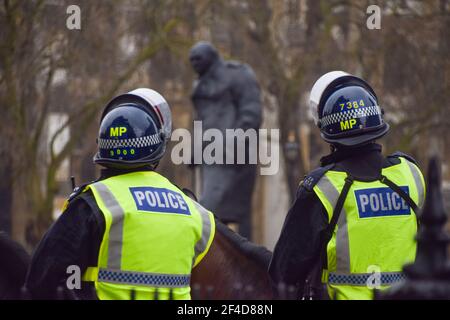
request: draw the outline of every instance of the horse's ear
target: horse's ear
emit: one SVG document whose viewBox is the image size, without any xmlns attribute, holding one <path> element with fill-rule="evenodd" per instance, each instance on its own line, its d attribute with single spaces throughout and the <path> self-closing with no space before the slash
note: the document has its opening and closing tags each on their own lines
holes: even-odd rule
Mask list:
<svg viewBox="0 0 450 320">
<path fill-rule="evenodd" d="M 181 191 L 187 196 L 194 200 L 194 201 L 198 202 L 198 200 L 194 192 L 187 188 L 182 188 Z"/>
</svg>

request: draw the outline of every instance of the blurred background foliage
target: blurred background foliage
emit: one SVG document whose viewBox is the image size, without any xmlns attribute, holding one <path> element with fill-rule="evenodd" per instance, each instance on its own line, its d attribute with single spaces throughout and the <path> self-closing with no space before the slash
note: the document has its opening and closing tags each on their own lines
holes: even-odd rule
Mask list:
<svg viewBox="0 0 450 320">
<path fill-rule="evenodd" d="M 63 200 L 71 191 L 69 177 L 74 174 L 78 185 L 93 180 L 98 174 L 91 161 L 96 149 L 96 137 L 99 117 L 104 104 L 116 94 L 140 87 L 150 87 L 162 93 L 173 108 L 174 128 L 191 127 L 193 110 L 190 98 L 192 83 L 195 77 L 188 60 L 189 49 L 197 40 L 211 41 L 226 59 L 234 59 L 250 64 L 255 71 L 263 92 L 265 128 L 279 128 L 281 133 L 280 149 L 282 162 L 280 178 L 285 187 L 277 192 L 286 194 L 284 205 L 271 196 L 278 191 L 264 186 L 261 176 L 255 195 L 255 203 L 263 198 L 273 202 L 270 209 L 283 216 L 301 178 L 318 164 L 318 159 L 328 151 L 328 146 L 322 142 L 307 110 L 308 94 L 313 83 L 321 74 L 333 70 L 343 70 L 361 76 L 374 86 L 392 129 L 382 141 L 386 153 L 400 150 L 416 157 L 424 169 L 430 152 L 437 149 L 442 156 L 444 179 L 450 180 L 449 156 L 450 110 L 450 62 L 449 57 L 450 3 L 445 0 L 416 1 L 412 0 L 163 0 L 70 1 L 59 0 L 2 0 L 0 4 L 0 106 L 2 110 L 0 156 L 0 228 L 12 234 L 15 239 L 32 248 L 50 225 Z M 179 185 L 192 186 L 192 174 L 186 166 L 174 166 L 167 155 L 160 167 L 160 171 Z M 271 213 L 263 217 L 260 212 L 268 209 L 255 204 L 255 224 L 258 242 L 264 243 L 264 232 L 277 233 L 279 229 L 264 229 L 261 222 L 271 220 Z M 369 16 L 365 9 L 374 3 L 382 9 L 381 30 L 369 30 L 365 24 Z M 81 30 L 69 30 L 66 26 L 67 6 L 77 4 L 81 10 Z"/>
</svg>

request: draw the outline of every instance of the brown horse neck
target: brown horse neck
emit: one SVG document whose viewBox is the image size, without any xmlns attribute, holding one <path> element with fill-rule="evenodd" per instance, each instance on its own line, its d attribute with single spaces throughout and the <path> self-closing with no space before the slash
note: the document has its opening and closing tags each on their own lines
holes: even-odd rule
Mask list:
<svg viewBox="0 0 450 320">
<path fill-rule="evenodd" d="M 194 269 L 192 284 L 198 283 L 202 286 L 213 286 L 212 299 L 272 299 L 272 293 L 266 265 L 245 254 L 236 241 L 231 240 L 229 236 L 222 234 L 221 229 L 217 228 L 214 240 L 208 253 L 198 267 Z M 248 245 L 253 245 L 236 235 L 238 241 L 243 241 Z"/>
</svg>

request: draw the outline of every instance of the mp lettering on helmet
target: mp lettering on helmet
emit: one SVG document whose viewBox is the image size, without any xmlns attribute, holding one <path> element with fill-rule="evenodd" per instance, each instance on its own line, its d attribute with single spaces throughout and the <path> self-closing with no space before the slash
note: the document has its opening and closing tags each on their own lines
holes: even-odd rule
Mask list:
<svg viewBox="0 0 450 320">
<path fill-rule="evenodd" d="M 181 194 L 174 191 L 163 188 L 147 187 L 130 187 L 129 189 L 135 202 L 137 210 L 141 211 L 165 213 L 190 215 L 189 207 Z"/>
<path fill-rule="evenodd" d="M 410 215 L 410 207 L 398 194 L 388 187 L 384 187 L 380 188 L 374 188 L 359 190 L 355 190 L 355 196 L 358 208 L 359 216 L 361 218 L 369 218 L 387 216 Z M 400 187 L 405 193 L 409 194 L 409 188 L 405 186 Z"/>
<path fill-rule="evenodd" d="M 340 71 L 332 71 L 321 76 L 314 84 L 311 91 L 309 104 L 315 123 L 319 128 L 321 132 L 321 137 L 327 142 L 334 145 L 349 146 L 358 146 L 378 139 L 385 135 L 389 129 L 389 125 L 384 121 L 382 109 L 378 106 L 378 100 L 376 94 L 373 89 L 366 81 L 359 77 Z"/>
<path fill-rule="evenodd" d="M 355 124 L 357 123 L 357 120 L 355 119 L 352 119 L 343 121 L 340 122 L 341 130 L 347 130 L 352 129 Z"/>
<path fill-rule="evenodd" d="M 121 135 L 127 132 L 127 128 L 125 127 L 111 127 L 110 130 L 110 137 L 114 137 L 114 136 L 118 137 L 119 136 L 123 136 Z"/>
</svg>

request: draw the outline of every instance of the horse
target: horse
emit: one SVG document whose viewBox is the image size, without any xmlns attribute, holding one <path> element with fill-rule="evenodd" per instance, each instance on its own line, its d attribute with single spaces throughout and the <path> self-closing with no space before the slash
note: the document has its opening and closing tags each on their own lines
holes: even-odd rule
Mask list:
<svg viewBox="0 0 450 320">
<path fill-rule="evenodd" d="M 192 299 L 218 299 L 222 300 L 235 299 L 239 300 L 246 299 L 266 300 L 274 298 L 270 278 L 267 270 L 272 256 L 272 253 L 264 247 L 256 245 L 233 231 L 216 218 L 216 232 L 209 251 L 200 263 L 193 269 L 191 279 Z"/>
<path fill-rule="evenodd" d="M 201 262 L 193 269 L 191 279 L 192 298 L 201 300 L 206 299 L 217 300 L 238 299 L 273 299 L 271 284 L 267 270 L 272 254 L 269 250 L 253 243 L 234 232 L 216 218 L 216 231 L 210 249 Z M 0 273 L 0 299 L 15 299 L 26 298 L 21 291 L 30 262 L 30 257 L 23 247 L 10 239 L 5 235 L 0 233 L 0 256 L 1 260 Z M 63 294 L 55 292 L 55 298 L 80 299 L 76 294 Z"/>
<path fill-rule="evenodd" d="M 25 281 L 26 274 L 30 263 L 30 256 L 24 248 L 18 243 L 9 238 L 4 232 L 0 232 L 0 300 L 5 300 L 20 299 L 22 295 L 21 289 Z"/>
</svg>

